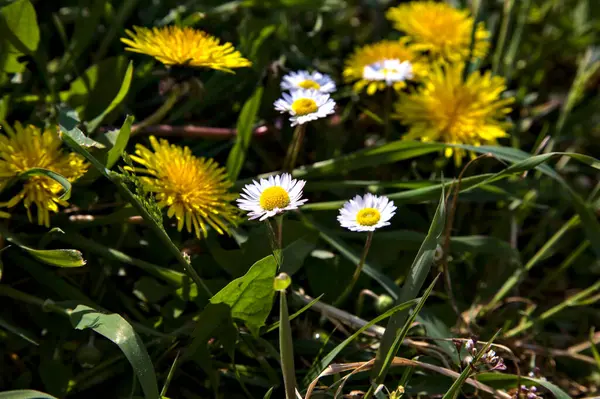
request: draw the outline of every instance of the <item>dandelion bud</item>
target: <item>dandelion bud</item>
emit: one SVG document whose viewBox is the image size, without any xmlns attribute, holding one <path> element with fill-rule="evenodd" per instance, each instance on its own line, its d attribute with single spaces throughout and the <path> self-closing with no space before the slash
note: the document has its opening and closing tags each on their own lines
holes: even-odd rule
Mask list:
<svg viewBox="0 0 600 399">
<path fill-rule="evenodd" d="M 277 291 L 284 291 L 290 286 L 292 281 L 290 276 L 285 273 L 280 273 L 274 280 L 274 289 Z"/>
</svg>

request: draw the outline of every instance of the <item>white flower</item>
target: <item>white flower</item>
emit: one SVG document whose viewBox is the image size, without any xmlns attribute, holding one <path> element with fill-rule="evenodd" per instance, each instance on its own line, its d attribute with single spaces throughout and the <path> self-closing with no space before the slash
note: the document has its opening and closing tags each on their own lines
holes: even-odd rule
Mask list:
<svg viewBox="0 0 600 399">
<path fill-rule="evenodd" d="M 368 193 L 363 197 L 358 195 L 345 203 L 341 209 L 337 219 L 342 226 L 352 231 L 374 231 L 379 228 L 389 225 L 389 221 L 395 213 L 396 208 L 393 202 L 384 196 L 376 196 Z"/>
<path fill-rule="evenodd" d="M 258 182 L 254 181 L 243 188 L 243 193 L 240 194 L 241 198 L 237 200 L 238 207 L 243 210 L 249 211 L 248 215 L 250 220 L 260 218 L 260 221 L 284 212 L 284 211 L 296 209 L 307 201 L 306 199 L 301 199 L 305 182 L 306 181 L 293 179 L 290 174 L 284 173 L 283 175 L 271 176 L 267 179 L 262 179 Z"/>
<path fill-rule="evenodd" d="M 284 90 L 294 91 L 300 89 L 313 89 L 323 93 L 333 93 L 336 89 L 336 85 L 330 76 L 321 73 L 317 71 L 312 72 L 312 73 L 305 70 L 299 70 L 301 71 L 291 72 L 283 77 L 281 84 L 281 89 Z"/>
<path fill-rule="evenodd" d="M 408 61 L 401 62 L 397 59 L 388 59 L 376 62 L 372 64 L 365 66 L 363 70 L 363 78 L 367 80 L 378 81 L 386 81 L 387 85 L 390 86 L 395 82 L 404 81 L 413 77 L 412 64 Z"/>
<path fill-rule="evenodd" d="M 335 101 L 330 98 L 329 94 L 319 92 L 315 90 L 298 89 L 290 93 L 283 93 L 281 98 L 274 103 L 275 109 L 283 113 L 288 112 L 291 116 L 291 126 L 293 126 L 322 118 L 334 113 Z"/>
</svg>

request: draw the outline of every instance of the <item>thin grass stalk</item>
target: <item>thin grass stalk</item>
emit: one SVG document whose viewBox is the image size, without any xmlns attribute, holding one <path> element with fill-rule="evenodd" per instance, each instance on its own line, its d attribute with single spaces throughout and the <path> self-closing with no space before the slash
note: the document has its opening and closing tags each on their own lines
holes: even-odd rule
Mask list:
<svg viewBox="0 0 600 399">
<path fill-rule="evenodd" d="M 481 310 L 481 315 L 483 315 L 496 307 L 499 302 L 508 294 L 527 272 L 533 268 L 537 263 L 548 255 L 556 243 L 571 229 L 579 225 L 580 223 L 580 219 L 578 215 L 575 215 L 560 228 L 527 263 L 524 267 L 516 270 L 505 282 L 489 303 Z"/>
<path fill-rule="evenodd" d="M 352 278 L 350 282 L 342 293 L 334 303 L 333 306 L 337 307 L 344 302 L 344 301 L 351 292 L 356 284 L 361 274 L 371 245 L 374 232 L 370 231 L 367 236 L 366 240 L 360 260 L 353 274 Z"/>
<path fill-rule="evenodd" d="M 293 343 L 289 318 L 288 308 L 285 289 L 280 292 L 280 323 L 279 330 L 280 348 L 281 364 L 283 376 L 286 395 L 286 399 L 296 399 L 296 383 L 293 348 Z"/>
<path fill-rule="evenodd" d="M 293 171 L 297 161 L 298 155 L 302 147 L 303 140 L 306 128 L 306 124 L 300 124 L 295 127 L 292 139 L 288 148 L 284 162 L 284 170 L 289 172 Z"/>
<path fill-rule="evenodd" d="M 172 89 L 162 105 L 153 113 L 139 123 L 135 125 L 134 129 L 132 129 L 131 134 L 132 135 L 143 130 L 145 127 L 156 124 L 162 121 L 179 100 L 185 92 L 185 90 L 176 84 Z"/>
<path fill-rule="evenodd" d="M 500 63 L 502 58 L 506 41 L 508 34 L 508 30 L 510 23 L 512 12 L 514 5 L 514 0 L 505 0 L 504 2 L 502 22 L 501 25 L 497 43 L 496 44 L 496 48 L 493 59 L 493 64 L 492 71 L 494 75 L 499 74 Z"/>
<path fill-rule="evenodd" d="M 505 335 L 505 337 L 513 337 L 527 330 L 533 326 L 539 324 L 565 309 L 572 306 L 577 306 L 579 302 L 584 300 L 591 295 L 600 290 L 600 280 L 586 289 L 570 297 L 553 307 L 542 313 L 539 317 L 534 320 L 530 320 L 508 331 Z"/>
<path fill-rule="evenodd" d="M 517 15 L 512 37 L 503 61 L 504 65 L 503 72 L 507 83 L 511 81 L 518 50 L 519 49 L 525 25 L 526 25 L 532 0 L 519 0 L 520 8 Z"/>
</svg>

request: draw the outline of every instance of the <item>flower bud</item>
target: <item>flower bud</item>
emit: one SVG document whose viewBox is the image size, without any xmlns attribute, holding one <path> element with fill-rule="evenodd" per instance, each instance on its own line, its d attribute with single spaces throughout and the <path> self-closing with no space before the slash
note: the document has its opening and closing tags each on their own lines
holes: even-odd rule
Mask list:
<svg viewBox="0 0 600 399">
<path fill-rule="evenodd" d="M 277 291 L 284 291 L 290 286 L 292 281 L 290 276 L 285 273 L 280 273 L 274 280 L 274 289 Z"/>
</svg>

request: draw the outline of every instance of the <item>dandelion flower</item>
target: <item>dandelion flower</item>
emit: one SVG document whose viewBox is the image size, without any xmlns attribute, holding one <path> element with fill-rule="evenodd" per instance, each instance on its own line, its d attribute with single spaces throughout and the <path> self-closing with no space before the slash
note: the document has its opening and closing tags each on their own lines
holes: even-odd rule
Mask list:
<svg viewBox="0 0 600 399">
<path fill-rule="evenodd" d="M 434 59 L 451 62 L 466 60 L 469 56 L 471 49 L 471 37 L 475 21 L 466 10 L 458 10 L 443 2 L 426 1 L 422 2 L 411 2 L 390 8 L 387 12 L 386 16 L 393 24 L 396 29 L 407 34 L 416 51 L 428 52 Z M 474 58 L 484 58 L 489 48 L 488 39 L 490 35 L 482 23 L 478 23 L 476 28 L 475 35 L 475 43 L 472 54 Z"/>
<path fill-rule="evenodd" d="M 281 89 L 284 90 L 292 91 L 300 89 L 313 89 L 322 93 L 333 93 L 336 89 L 336 85 L 330 76 L 321 73 L 317 71 L 311 72 L 301 70 L 296 72 L 292 72 L 284 76 L 281 83 Z"/>
<path fill-rule="evenodd" d="M 199 238 L 207 236 L 207 224 L 220 234 L 229 233 L 230 226 L 236 224 L 238 218 L 237 209 L 229 203 L 237 196 L 227 191 L 233 185 L 228 179 L 225 169 L 221 167 L 212 159 L 198 158 L 193 155 L 188 147 L 182 147 L 170 144 L 164 138 L 159 141 L 151 135 L 150 142 L 153 151 L 140 144 L 136 145 L 136 152 L 130 158 L 145 167 L 142 171 L 149 175 L 140 178 L 144 189 L 154 194 L 160 208 L 168 208 L 167 213 L 168 218 L 177 218 L 177 228 L 180 232 L 184 226 L 190 234 L 193 228 L 195 235 Z"/>
<path fill-rule="evenodd" d="M 284 173 L 283 175 L 271 176 L 267 179 L 262 179 L 258 182 L 254 181 L 243 188 L 243 193 L 240 194 L 241 198 L 237 200 L 239 208 L 248 212 L 249 220 L 260 218 L 261 221 L 286 211 L 296 209 L 305 203 L 307 199 L 302 199 L 303 189 L 306 181 L 293 179 L 290 174 Z"/>
<path fill-rule="evenodd" d="M 81 156 L 74 153 L 64 153 L 61 148 L 62 143 L 55 129 L 41 129 L 32 125 L 24 126 L 17 122 L 14 127 L 14 132 L 10 130 L 5 134 L 0 134 L 0 192 L 14 181 L 16 177 L 33 168 L 41 168 L 53 171 L 61 175 L 71 182 L 75 181 L 87 171 L 88 165 Z M 50 212 L 57 213 L 60 206 L 68 206 L 67 201 L 61 198 L 64 189 L 61 184 L 46 176 L 35 175 L 27 178 L 23 185 L 22 189 L 7 202 L 0 203 L 0 207 L 14 208 L 22 200 L 26 209 L 29 220 L 33 223 L 31 209 L 34 204 L 37 209 L 37 224 L 50 227 Z M 7 212 L 1 212 L 5 217 Z"/>
<path fill-rule="evenodd" d="M 406 39 L 393 41 L 387 40 L 365 46 L 356 50 L 346 61 L 343 73 L 344 78 L 347 83 L 355 82 L 353 88 L 355 92 L 360 92 L 366 88 L 367 94 L 372 95 L 378 90 L 382 90 L 391 85 L 396 90 L 400 90 L 406 87 L 406 81 L 424 76 L 426 72 L 426 66 L 419 61 L 418 54 L 408 45 Z"/>
<path fill-rule="evenodd" d="M 236 50 L 231 43 L 221 44 L 219 39 L 210 35 L 206 32 L 188 27 L 173 26 L 148 28 L 133 26 L 134 31 L 126 30 L 127 37 L 120 40 L 127 45 L 126 50 L 149 55 L 166 65 L 176 65 L 209 68 L 229 72 L 236 68 L 251 66 L 251 62 L 243 57 L 240 52 Z"/>
<path fill-rule="evenodd" d="M 404 139 L 419 139 L 425 142 L 437 141 L 451 144 L 484 145 L 497 145 L 497 139 L 508 136 L 506 130 L 511 124 L 502 121 L 511 109 L 512 98 L 501 99 L 501 94 L 506 89 L 504 79 L 487 72 L 483 75 L 478 71 L 471 74 L 463 81 L 464 64 L 456 64 L 443 67 L 434 67 L 426 83 L 412 93 L 401 95 L 396 105 L 395 117 L 410 127 Z M 445 154 L 448 158 L 454 154 L 456 164 L 460 164 L 465 151 L 461 149 L 446 148 Z"/>
<path fill-rule="evenodd" d="M 389 220 L 394 216 L 396 208 L 393 202 L 384 196 L 378 196 L 368 193 L 362 197 L 358 195 L 346 202 L 339 211 L 338 220 L 341 226 L 353 231 L 367 231 L 372 232 L 379 228 L 390 225 Z"/>
<path fill-rule="evenodd" d="M 274 103 L 275 109 L 283 113 L 290 113 L 291 126 L 299 125 L 322 118 L 334 113 L 335 107 L 335 101 L 326 93 L 321 93 L 313 89 L 300 89 L 289 93 L 283 93 L 281 98 Z"/>
</svg>

